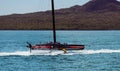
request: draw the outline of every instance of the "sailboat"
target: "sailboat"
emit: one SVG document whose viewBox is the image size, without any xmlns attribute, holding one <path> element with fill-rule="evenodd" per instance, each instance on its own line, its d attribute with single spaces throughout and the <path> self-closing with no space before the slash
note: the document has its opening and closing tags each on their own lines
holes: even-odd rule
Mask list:
<svg viewBox="0 0 120 71">
<path fill-rule="evenodd" d="M 30 50 L 30 52 L 34 51 L 38 50 L 36 51 L 43 50 L 60 50 L 64 51 L 65 54 L 67 51 L 68 50 L 82 50 L 86 47 L 84 45 L 72 44 L 65 44 L 67 43 L 63 44 L 62 44 L 58 42 L 56 42 L 56 33 L 55 20 L 55 15 L 54 4 L 54 0 L 51 0 L 52 12 L 52 16 L 53 30 L 53 41 L 55 42 L 44 43 L 46 44 L 41 44 L 31 45 L 31 44 L 27 42 L 28 46 L 27 46 Z"/>
</svg>

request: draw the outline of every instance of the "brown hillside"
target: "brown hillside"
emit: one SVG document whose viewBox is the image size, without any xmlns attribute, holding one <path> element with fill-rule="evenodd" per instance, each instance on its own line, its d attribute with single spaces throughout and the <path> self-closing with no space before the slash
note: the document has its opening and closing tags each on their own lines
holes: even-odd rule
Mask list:
<svg viewBox="0 0 120 71">
<path fill-rule="evenodd" d="M 77 5 L 69 8 L 60 9 L 55 11 L 56 25 L 57 29 L 74 30 L 106 30 L 120 30 L 120 2 L 119 2 L 116 0 L 92 0 L 82 6 Z M 5 30 L 11 29 L 24 30 L 31 30 L 48 29 L 52 29 L 52 20 L 51 11 L 46 11 L 44 12 L 39 12 L 24 14 L 16 14 L 4 16 L 0 16 L 0 29 Z"/>
</svg>

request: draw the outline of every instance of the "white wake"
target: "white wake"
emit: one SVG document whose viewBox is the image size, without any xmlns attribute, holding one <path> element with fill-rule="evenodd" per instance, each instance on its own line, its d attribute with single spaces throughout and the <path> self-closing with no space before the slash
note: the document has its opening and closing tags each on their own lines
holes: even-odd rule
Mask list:
<svg viewBox="0 0 120 71">
<path fill-rule="evenodd" d="M 25 56 L 38 55 L 69 55 L 82 54 L 94 54 L 107 53 L 120 53 L 120 49 L 116 50 L 106 49 L 102 49 L 100 50 L 78 50 L 66 51 L 68 52 L 64 54 L 64 52 L 59 50 L 55 51 L 45 50 L 47 51 L 42 50 L 35 52 L 30 53 L 29 51 L 23 51 L 9 52 L 0 52 L 0 56 L 16 56 L 14 55 L 21 56 Z"/>
</svg>

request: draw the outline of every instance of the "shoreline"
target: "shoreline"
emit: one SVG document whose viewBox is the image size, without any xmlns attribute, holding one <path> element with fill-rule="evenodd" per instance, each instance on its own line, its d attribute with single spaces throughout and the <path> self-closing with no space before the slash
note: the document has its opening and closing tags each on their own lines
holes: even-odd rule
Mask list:
<svg viewBox="0 0 120 71">
<path fill-rule="evenodd" d="M 120 30 L 113 30 L 115 29 L 111 30 L 107 30 L 101 29 L 103 30 L 77 30 L 73 29 L 75 30 L 55 30 L 58 31 L 120 31 Z M 10 29 L 8 30 L 4 29 L 6 30 L 0 30 L 1 31 L 54 31 L 52 30 L 47 30 L 43 29 L 39 30 L 14 30 Z"/>
</svg>

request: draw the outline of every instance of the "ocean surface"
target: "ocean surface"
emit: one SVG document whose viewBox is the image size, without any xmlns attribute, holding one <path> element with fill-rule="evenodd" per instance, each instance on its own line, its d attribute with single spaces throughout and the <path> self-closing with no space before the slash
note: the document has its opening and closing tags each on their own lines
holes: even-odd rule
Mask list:
<svg viewBox="0 0 120 71">
<path fill-rule="evenodd" d="M 75 44 L 81 44 L 85 45 L 85 49 L 83 50 L 67 51 L 67 53 L 65 55 L 63 51 L 46 53 L 38 54 L 30 53 L 28 48 L 25 47 L 27 46 L 26 42 L 28 42 L 34 45 L 34 44 L 41 43 L 51 42 L 53 39 L 52 35 L 52 31 L 13 31 L 11 30 L 7 31 L 3 30 L 1 31 L 0 32 L 0 71 L 120 71 L 120 30 L 116 31 L 112 30 L 113 31 L 57 31 L 57 41 L 62 43 Z"/>
</svg>

